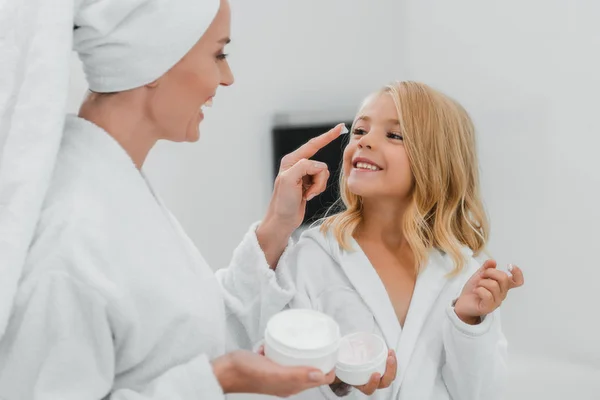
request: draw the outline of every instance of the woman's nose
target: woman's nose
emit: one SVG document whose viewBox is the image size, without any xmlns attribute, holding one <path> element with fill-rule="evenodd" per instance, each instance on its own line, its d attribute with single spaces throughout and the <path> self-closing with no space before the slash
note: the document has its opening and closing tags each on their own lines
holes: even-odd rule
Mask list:
<svg viewBox="0 0 600 400">
<path fill-rule="evenodd" d="M 228 63 L 227 62 L 222 72 L 220 85 L 225 86 L 229 86 L 233 84 L 234 82 L 234 76 Z"/>
</svg>

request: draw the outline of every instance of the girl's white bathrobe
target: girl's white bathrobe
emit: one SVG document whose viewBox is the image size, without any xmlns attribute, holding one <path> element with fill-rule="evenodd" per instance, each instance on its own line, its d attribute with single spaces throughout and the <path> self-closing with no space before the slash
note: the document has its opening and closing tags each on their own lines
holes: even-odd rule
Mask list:
<svg viewBox="0 0 600 400">
<path fill-rule="evenodd" d="M 507 345 L 501 329 L 498 311 L 486 316 L 480 324 L 473 326 L 463 323 L 453 311 L 452 302 L 460 293 L 463 286 L 479 267 L 470 250 L 463 250 L 469 255 L 470 263 L 457 277 L 449 278 L 445 275 L 452 270 L 453 265 L 450 257 L 438 251 L 432 251 L 427 266 L 418 277 L 404 327 L 400 325 L 386 291 L 377 273 L 356 241 L 352 240 L 353 252 L 342 250 L 331 233 L 324 235 L 316 227 L 304 232 L 299 241 L 280 267 L 289 271 L 296 285 L 297 294 L 289 306 L 293 308 L 309 308 L 321 311 L 333 317 L 339 323 L 343 335 L 359 331 L 373 332 L 383 337 L 389 348 L 396 350 L 398 366 L 395 382 L 390 388 L 379 390 L 371 397 L 379 399 L 422 400 L 501 400 L 506 372 Z M 298 399 L 338 398 L 326 387 L 299 394 Z M 360 398 L 367 397 L 353 388 L 351 397 Z"/>
<path fill-rule="evenodd" d="M 282 272 L 274 272 L 268 267 L 252 227 L 235 252 L 229 267 L 214 274 L 172 216 L 156 197 L 129 157 L 110 135 L 87 121 L 71 116 L 67 120 L 59 157 L 15 301 L 15 307 L 6 332 L 0 343 L 0 398 L 4 400 L 100 400 L 188 400 L 225 398 L 212 371 L 210 361 L 226 352 L 226 318 L 253 342 L 259 337 L 269 316 L 283 308 L 293 295 L 293 285 Z"/>
</svg>

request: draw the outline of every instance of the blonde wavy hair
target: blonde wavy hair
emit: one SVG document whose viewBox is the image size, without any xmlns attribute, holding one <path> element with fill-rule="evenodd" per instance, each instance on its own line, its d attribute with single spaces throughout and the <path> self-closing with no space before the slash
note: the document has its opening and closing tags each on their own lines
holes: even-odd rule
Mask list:
<svg viewBox="0 0 600 400">
<path fill-rule="evenodd" d="M 461 271 L 467 261 L 461 249 L 464 245 L 472 250 L 476 257 L 485 247 L 489 233 L 489 225 L 480 194 L 479 175 L 474 126 L 467 112 L 458 102 L 422 83 L 406 81 L 389 84 L 373 95 L 389 94 L 392 98 L 396 107 L 403 135 L 405 149 L 410 163 L 413 183 L 409 205 L 403 219 L 403 231 L 415 259 L 417 273 L 428 260 L 428 253 L 433 247 L 450 255 L 454 263 L 453 276 Z M 350 250 L 349 239 L 354 235 L 362 220 L 362 199 L 348 190 L 347 177 L 342 170 L 339 181 L 340 201 L 344 204 L 341 211 L 324 219 L 321 228 L 322 233 L 331 229 L 343 249 Z"/>
</svg>

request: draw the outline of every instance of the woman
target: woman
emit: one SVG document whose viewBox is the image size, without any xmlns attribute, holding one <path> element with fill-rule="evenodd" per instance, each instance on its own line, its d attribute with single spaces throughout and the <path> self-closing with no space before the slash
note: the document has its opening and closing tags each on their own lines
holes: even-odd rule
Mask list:
<svg viewBox="0 0 600 400">
<path fill-rule="evenodd" d="M 201 106 L 211 101 L 218 87 L 233 84 L 233 77 L 222 50 L 229 39 L 230 12 L 227 0 L 64 0 L 51 3 L 34 0 L 1 4 L 0 15 L 12 25 L 0 32 L 1 56 L 6 69 L 0 98 L 3 157 L 0 166 L 0 231 L 2 282 L 0 361 L 0 399 L 17 399 L 220 399 L 227 393 L 244 392 L 285 396 L 332 382 L 335 377 L 310 368 L 284 368 L 251 351 L 226 353 L 226 320 L 254 341 L 260 337 L 268 317 L 283 308 L 293 296 L 293 283 L 275 268 L 286 247 L 290 235 L 302 220 L 306 201 L 324 190 L 328 175 L 326 165 L 306 160 L 341 133 L 341 125 L 284 158 L 268 211 L 261 224 L 252 226 L 233 256 L 230 267 L 213 274 L 184 232 L 139 172 L 149 151 L 158 140 L 196 141 L 203 116 Z M 63 117 L 71 40 L 83 63 L 91 92 L 76 116 Z"/>
</svg>

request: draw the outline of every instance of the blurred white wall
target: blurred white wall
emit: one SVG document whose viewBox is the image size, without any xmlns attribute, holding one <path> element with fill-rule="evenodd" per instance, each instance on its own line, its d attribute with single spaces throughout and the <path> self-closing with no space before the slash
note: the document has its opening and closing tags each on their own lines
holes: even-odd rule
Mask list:
<svg viewBox="0 0 600 400">
<path fill-rule="evenodd" d="M 600 242 L 600 154 L 600 100 L 600 26 L 596 24 L 600 3 L 593 0 L 506 0 L 500 3 L 471 0 L 361 0 L 247 1 L 233 0 L 233 43 L 229 48 L 236 84 L 220 90 L 202 128 L 200 143 L 189 145 L 162 143 L 152 152 L 146 171 L 214 269 L 224 266 L 250 223 L 261 218 L 271 193 L 270 129 L 274 113 L 304 111 L 351 116 L 364 96 L 391 79 L 413 79 L 427 82 L 461 101 L 474 117 L 479 133 L 484 194 L 492 222 L 491 251 L 501 264 L 511 262 L 522 266 L 527 278 L 526 287 L 511 294 L 504 311 L 504 325 L 510 344 L 513 374 L 508 399 L 562 399 L 574 388 L 578 399 L 600 399 L 600 262 L 596 252 Z M 71 108 L 74 112 L 87 86 L 74 59 Z"/>
</svg>

